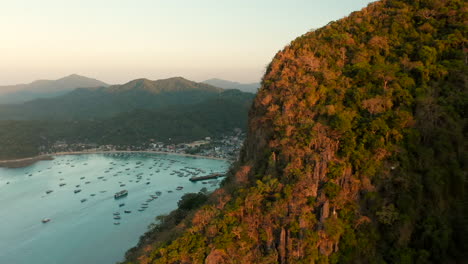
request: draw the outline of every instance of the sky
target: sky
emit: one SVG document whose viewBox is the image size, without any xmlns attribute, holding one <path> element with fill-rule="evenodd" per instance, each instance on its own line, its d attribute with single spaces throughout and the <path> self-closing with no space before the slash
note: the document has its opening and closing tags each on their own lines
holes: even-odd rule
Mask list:
<svg viewBox="0 0 468 264">
<path fill-rule="evenodd" d="M 57 79 L 70 74 L 78 74 L 98 79 L 111 84 L 119 84 L 138 78 L 158 79 L 180 76 L 196 81 L 218 78 L 247 83 L 260 81 L 266 66 L 277 52 L 297 37 L 313 29 L 344 17 L 353 11 L 359 10 L 372 1 L 366 0 L 13 0 L 0 0 L 0 85 L 27 83 L 39 79 Z"/>
</svg>

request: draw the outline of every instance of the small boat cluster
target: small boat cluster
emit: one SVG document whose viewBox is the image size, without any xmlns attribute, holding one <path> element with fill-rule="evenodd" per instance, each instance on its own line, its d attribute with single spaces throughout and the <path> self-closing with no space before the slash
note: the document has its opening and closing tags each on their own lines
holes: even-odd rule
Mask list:
<svg viewBox="0 0 468 264">
<path fill-rule="evenodd" d="M 137 210 L 137 211 L 142 212 L 146 210 L 149 207 L 149 203 L 159 198 L 162 194 L 162 192 L 161 191 L 157 191 L 153 193 L 155 194 L 150 194 L 148 199 L 145 202 L 141 203 L 140 207 Z M 122 218 L 121 213 L 117 211 L 113 213 L 113 219 L 116 220 L 121 220 Z M 126 191 L 127 193 L 125 196 L 128 194 L 128 191 L 124 190 L 115 194 L 116 196 L 120 196 L 123 191 Z M 130 214 L 133 212 L 130 210 L 124 210 L 123 212 L 126 214 Z M 120 222 L 115 220 L 114 225 L 120 225 Z M 118 205 L 121 207 L 125 206 L 125 203 L 122 203 Z M 181 187 L 180 185 L 178 188 Z"/>
<path fill-rule="evenodd" d="M 96 199 L 108 199 L 109 195 L 108 190 L 112 192 L 116 201 L 116 207 L 123 210 L 113 215 L 115 225 L 121 225 L 120 221 L 124 214 L 129 215 L 136 211 L 143 212 L 151 207 L 151 203 L 160 197 L 164 192 L 171 193 L 184 190 L 184 186 L 176 186 L 172 189 L 156 190 L 145 199 L 137 207 L 131 208 L 126 208 L 134 205 L 130 202 L 126 203 L 119 200 L 129 196 L 129 191 L 135 188 L 143 188 L 136 185 L 139 184 L 145 188 L 154 188 L 156 180 L 152 177 L 159 174 L 191 178 L 208 173 L 205 170 L 191 166 L 186 166 L 187 162 L 180 160 L 163 157 L 147 158 L 141 161 L 125 161 L 131 155 L 123 153 L 116 153 L 110 155 L 123 160 L 109 162 L 98 175 L 86 174 L 86 176 L 80 175 L 76 178 L 70 178 L 68 172 L 72 170 L 82 170 L 90 171 L 83 166 L 88 166 L 88 162 L 80 163 L 75 159 L 58 159 L 53 161 L 55 176 L 57 176 L 57 182 L 49 184 L 49 188 L 44 191 L 42 198 L 51 197 L 56 197 L 57 193 L 65 191 L 73 192 L 78 202 L 78 203 L 87 204 Z M 31 177 L 41 173 L 40 169 L 38 172 L 25 172 L 26 176 Z M 202 183 L 216 185 L 219 181 L 203 181 Z M 46 223 L 50 222 L 51 218 L 45 218 L 40 221 Z M 43 170 L 41 175 L 45 175 L 52 167 Z M 101 184 L 105 189 L 96 189 L 97 184 Z M 56 183 L 57 189 L 50 188 Z"/>
<path fill-rule="evenodd" d="M 199 168 L 185 166 L 185 167 L 182 168 L 178 170 L 174 170 L 169 174 L 172 175 L 176 175 L 179 177 L 194 177 L 200 174 L 201 172 L 202 174 L 206 173 L 206 171 Z"/>
</svg>

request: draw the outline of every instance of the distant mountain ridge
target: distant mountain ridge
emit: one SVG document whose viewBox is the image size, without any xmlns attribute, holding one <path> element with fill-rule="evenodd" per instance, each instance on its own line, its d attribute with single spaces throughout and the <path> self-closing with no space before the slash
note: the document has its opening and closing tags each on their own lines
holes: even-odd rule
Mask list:
<svg viewBox="0 0 468 264">
<path fill-rule="evenodd" d="M 133 80 L 129 82 L 122 85 L 114 85 L 108 88 L 108 92 L 121 92 L 131 90 L 137 90 L 146 91 L 152 93 L 173 92 L 190 91 L 199 90 L 197 91 L 220 92 L 224 90 L 209 84 L 193 82 L 182 77 L 172 77 L 172 78 L 156 80 L 157 81 L 152 81 L 144 78 L 140 79 Z"/>
<path fill-rule="evenodd" d="M 50 119 L 59 120 L 108 118 L 119 113 L 131 111 L 137 109 L 157 110 L 171 106 L 176 106 L 189 105 L 199 103 L 207 99 L 215 97 L 224 91 L 223 89 L 202 83 L 198 83 L 179 77 L 171 78 L 153 81 L 146 79 L 137 79 L 121 85 L 114 85 L 107 87 L 99 87 L 94 89 L 82 88 L 76 89 L 64 95 L 52 98 L 34 100 L 18 105 L 13 104 L 9 105 L 0 105 L 0 120 L 6 120 Z"/>
<path fill-rule="evenodd" d="M 208 84 L 225 89 L 237 89 L 244 92 L 255 93 L 256 93 L 260 86 L 260 83 L 250 83 L 246 84 L 220 79 L 214 78 L 212 79 L 206 80 L 201 83 L 203 83 Z"/>
<path fill-rule="evenodd" d="M 21 103 L 40 98 L 49 98 L 59 96 L 69 92 L 77 88 L 106 87 L 109 85 L 101 81 L 91 78 L 74 74 L 55 80 L 38 80 L 28 84 L 20 84 L 16 85 L 0 86 L 0 104 L 6 104 Z"/>
</svg>

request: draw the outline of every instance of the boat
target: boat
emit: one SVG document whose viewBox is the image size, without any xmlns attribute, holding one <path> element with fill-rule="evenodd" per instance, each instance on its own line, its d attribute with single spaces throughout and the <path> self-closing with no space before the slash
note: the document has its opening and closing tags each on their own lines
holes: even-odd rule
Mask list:
<svg viewBox="0 0 468 264">
<path fill-rule="evenodd" d="M 114 225 L 120 225 L 120 222 L 114 222 Z"/>
<path fill-rule="evenodd" d="M 48 194 L 52 192 L 54 191 L 52 190 L 48 190 L 47 189 L 46 194 Z"/>
<path fill-rule="evenodd" d="M 113 217 L 113 218 L 117 220 L 121 219 L 121 217 L 117 215 Z"/>
<path fill-rule="evenodd" d="M 182 190 L 184 188 L 181 186 L 179 186 L 175 189 L 178 190 Z"/>
<path fill-rule="evenodd" d="M 118 191 L 120 192 L 115 193 L 114 198 L 117 199 L 124 197 L 128 195 L 128 191 L 126 190 L 121 190 L 123 191 Z"/>
<path fill-rule="evenodd" d="M 129 210 L 126 210 L 123 212 L 128 214 L 132 212 Z"/>
<path fill-rule="evenodd" d="M 62 183 L 58 185 L 61 187 L 63 186 L 66 185 L 66 183 Z"/>
<path fill-rule="evenodd" d="M 48 218 L 44 218 L 43 220 L 42 218 L 42 223 L 47 223 L 51 221 L 52 220 Z"/>
<path fill-rule="evenodd" d="M 118 212 L 114 212 L 113 215 L 120 215 L 120 213 Z"/>
<path fill-rule="evenodd" d="M 75 194 L 81 192 L 81 189 L 76 189 L 78 190 L 74 190 L 74 192 Z"/>
<path fill-rule="evenodd" d="M 123 207 L 125 204 L 126 203 L 123 203 L 119 204 L 119 207 Z"/>
<path fill-rule="evenodd" d="M 82 199 L 81 202 L 82 203 L 87 201 L 87 199 Z"/>
<path fill-rule="evenodd" d="M 214 174 L 206 175 L 207 176 L 193 177 L 189 179 L 189 180 L 193 182 L 198 181 L 200 181 L 212 179 L 216 179 L 223 176 L 222 174 L 216 173 L 212 173 Z M 199 173 L 195 174 L 193 175 L 199 175 L 197 174 Z"/>
</svg>

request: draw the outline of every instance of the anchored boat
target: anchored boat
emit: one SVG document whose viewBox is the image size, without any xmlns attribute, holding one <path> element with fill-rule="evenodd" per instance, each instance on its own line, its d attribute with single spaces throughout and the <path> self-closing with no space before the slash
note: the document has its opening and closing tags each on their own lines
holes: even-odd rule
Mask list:
<svg viewBox="0 0 468 264">
<path fill-rule="evenodd" d="M 121 190 L 123 191 L 118 191 L 120 192 L 115 193 L 114 198 L 117 199 L 124 197 L 128 195 L 128 191 L 126 190 Z"/>
</svg>

